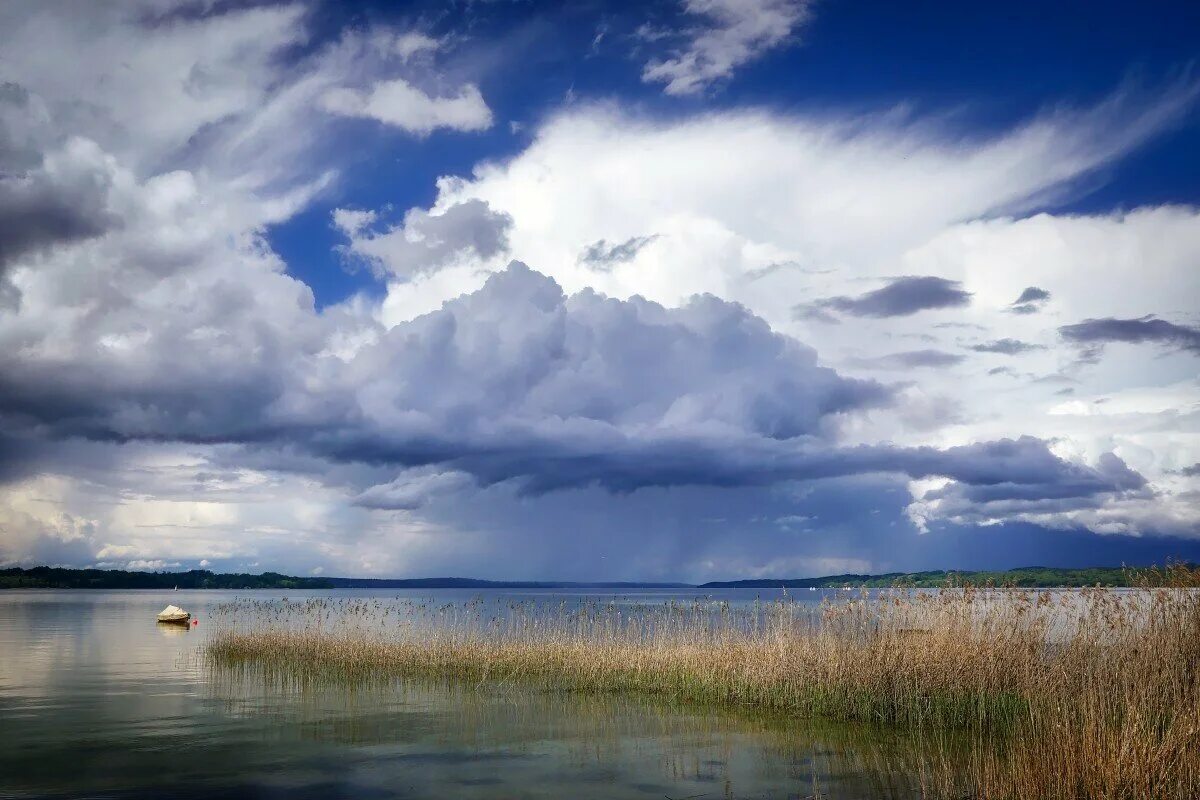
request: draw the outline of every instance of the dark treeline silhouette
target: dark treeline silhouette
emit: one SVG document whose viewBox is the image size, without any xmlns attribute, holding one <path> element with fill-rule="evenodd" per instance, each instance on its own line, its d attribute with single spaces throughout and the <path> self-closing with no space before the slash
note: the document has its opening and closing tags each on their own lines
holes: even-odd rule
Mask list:
<svg viewBox="0 0 1200 800">
<path fill-rule="evenodd" d="M 273 588 L 322 589 L 334 588 L 333 582 L 326 578 L 302 578 L 267 572 L 258 575 L 248 574 L 220 574 L 205 570 L 192 570 L 181 572 L 149 572 L 114 570 L 35 567 L 30 569 L 11 568 L 0 570 L 0 588 L 125 589 L 243 589 Z"/>
<path fill-rule="evenodd" d="M 1152 568 L 1102 567 L 1076 568 L 1025 567 L 1003 571 L 935 571 L 876 574 L 845 574 L 812 578 L 751 579 L 700 584 L 672 583 L 524 581 L 498 581 L 451 577 L 395 579 L 290 576 L 272 572 L 257 574 L 231 574 L 200 570 L 176 572 L 155 572 L 47 567 L 0 569 L 0 589 L 34 588 L 67 589 L 296 589 L 374 588 L 383 589 L 422 589 L 445 588 L 480 589 L 594 589 L 633 590 L 655 588 L 680 589 L 764 588 L 822 588 L 911 586 L 917 588 L 936 588 L 968 584 L 976 586 L 1009 586 L 1018 588 L 1157 585 L 1162 574 Z"/>
</svg>

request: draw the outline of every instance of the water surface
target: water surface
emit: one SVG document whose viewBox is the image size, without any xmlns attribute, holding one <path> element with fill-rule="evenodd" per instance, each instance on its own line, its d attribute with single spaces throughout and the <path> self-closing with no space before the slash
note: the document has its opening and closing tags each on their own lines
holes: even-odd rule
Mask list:
<svg viewBox="0 0 1200 800">
<path fill-rule="evenodd" d="M 911 796 L 913 744 L 886 731 L 690 708 L 632 698 L 573 697 L 506 686 L 468 686 L 402 682 L 373 687 L 301 686 L 207 669 L 201 651 L 213 609 L 237 597 L 269 598 L 326 595 L 463 603 L 482 594 L 490 603 L 611 601 L 631 605 L 695 599 L 698 591 L 649 591 L 636 593 L 427 590 L 350 590 L 326 592 L 120 591 L 12 591 L 0 593 L 0 797 L 479 798 L 773 798 Z M 189 629 L 155 625 L 154 614 L 170 602 L 194 612 L 200 625 Z M 776 595 L 758 590 L 722 590 L 712 596 L 740 605 Z M 816 602 L 823 593 L 802 592 L 800 600 Z"/>
</svg>

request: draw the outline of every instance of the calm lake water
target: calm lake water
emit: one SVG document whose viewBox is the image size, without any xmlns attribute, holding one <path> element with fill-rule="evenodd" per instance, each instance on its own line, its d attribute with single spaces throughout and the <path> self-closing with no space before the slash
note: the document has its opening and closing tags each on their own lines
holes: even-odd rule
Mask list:
<svg viewBox="0 0 1200 800">
<path fill-rule="evenodd" d="M 330 596 L 429 598 L 438 602 L 462 602 L 478 596 L 577 602 L 590 598 L 632 603 L 695 599 L 699 592 L 650 591 L 637 594 L 428 590 L 410 592 L 345 590 L 326 592 L 0 591 L 0 797 L 409 798 L 773 798 L 909 796 L 913 745 L 886 731 L 676 707 L 637 699 L 581 698 L 501 686 L 450 686 L 404 683 L 369 688 L 293 687 L 245 676 L 224 675 L 207 670 L 201 651 L 212 609 L 235 598 Z M 153 615 L 169 602 L 187 608 L 200 620 L 192 630 L 157 626 Z M 713 595 L 738 604 L 776 596 L 773 592 L 726 590 Z M 823 593 L 802 592 L 799 600 L 818 602 Z"/>
</svg>

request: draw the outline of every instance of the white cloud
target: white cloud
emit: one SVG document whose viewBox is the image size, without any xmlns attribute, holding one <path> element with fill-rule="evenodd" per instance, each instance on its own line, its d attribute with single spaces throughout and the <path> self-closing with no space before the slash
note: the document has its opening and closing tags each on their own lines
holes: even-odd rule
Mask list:
<svg viewBox="0 0 1200 800">
<path fill-rule="evenodd" d="M 1200 212 L 1188 207 L 1145 208 L 1111 215 L 1013 217 L 1013 213 L 1038 204 L 1168 125 L 1193 102 L 1196 87 L 1182 84 L 1151 100 L 1124 89 L 1092 110 L 1056 111 L 986 139 L 950 140 L 933 121 L 884 116 L 837 120 L 735 112 L 664 124 L 601 106 L 576 108 L 547 122 L 528 149 L 508 163 L 481 165 L 467 181 L 444 181 L 437 208 L 477 197 L 514 220 L 509 239 L 513 256 L 543 266 L 570 290 L 591 285 L 621 298 L 637 294 L 674 306 L 694 292 L 709 292 L 744 303 L 780 329 L 821 344 L 822 359 L 854 373 L 901 350 L 932 349 L 961 356 L 922 373 L 921 386 L 902 393 L 898 408 L 849 421 L 846 433 L 852 441 L 959 444 L 1026 432 L 1052 439 L 1068 436 L 1087 459 L 1143 441 L 1155 455 L 1135 464 L 1163 489 L 1157 502 L 1165 509 L 1188 503 L 1186 495 L 1166 491 L 1166 473 L 1184 459 L 1200 460 L 1196 442 L 1155 414 L 1127 417 L 1120 425 L 1090 420 L 1064 427 L 1050 411 L 1061 404 L 1064 386 L 1096 396 L 1132 386 L 1166 386 L 1194 373 L 1195 357 L 1181 352 L 1146 360 L 1144 349 L 1111 347 L 1101 363 L 1084 368 L 1058 338 L 1057 326 L 1090 316 L 1134 317 L 1153 313 L 1186 322 L 1196 311 L 1185 299 L 1200 295 L 1194 264 L 1200 259 Z M 857 296 L 898 275 L 930 275 L 959 282 L 971 295 L 969 305 L 905 318 L 828 325 L 791 317 L 795 304 L 839 294 Z M 606 272 L 587 269 L 580 257 L 598 242 L 635 241 L 651 230 L 658 238 Z M 412 292 L 450 296 L 476 285 L 474 276 L 461 274 L 458 281 L 405 287 L 410 308 Z M 1011 305 L 1027 286 L 1040 286 L 1052 295 L 1035 314 L 1012 314 Z M 971 352 L 1003 338 L 1037 347 L 1015 355 Z M 1176 420 L 1195 403 L 1198 389 L 1192 384 L 1172 401 Z"/>
<path fill-rule="evenodd" d="M 409 210 L 400 224 L 378 232 L 367 230 L 377 219 L 375 212 L 334 209 L 333 223 L 351 241 L 341 251 L 346 255 L 363 259 L 382 277 L 387 276 L 407 280 L 454 266 L 467 266 L 502 263 L 500 258 L 507 250 L 507 234 L 512 222 L 507 215 L 492 211 L 484 201 L 470 200 L 446 208 L 435 214 L 418 209 Z"/>
<path fill-rule="evenodd" d="M 808 0 L 682 0 L 683 9 L 690 16 L 702 18 L 704 22 L 684 31 L 687 44 L 664 60 L 652 60 L 646 64 L 642 74 L 643 82 L 665 83 L 664 92 L 673 95 L 689 95 L 701 92 L 715 81 L 730 77 L 737 68 L 784 44 L 795 29 L 804 23 L 810 15 Z"/>
<path fill-rule="evenodd" d="M 196 131 L 258 106 L 269 99 L 278 68 L 275 61 L 281 50 L 305 42 L 304 7 L 299 3 L 240 9 L 193 19 L 181 15 L 155 25 L 148 3 L 94 3 L 48 2 L 33 4 L 7 4 L 0 14 L 0 48 L 5 53 L 6 77 L 44 99 L 58 129 L 93 138 L 100 146 L 138 169 L 153 169 L 185 146 Z"/>
<path fill-rule="evenodd" d="M 490 128 L 493 121 L 492 114 L 476 85 L 470 83 L 459 87 L 453 95 L 432 96 L 401 77 L 375 84 L 367 91 L 340 88 L 331 90 L 322 97 L 321 106 L 330 113 L 342 116 L 370 118 L 424 137 L 439 129 L 463 131 L 481 131 Z"/>
<path fill-rule="evenodd" d="M 408 60 L 419 54 L 435 52 L 442 47 L 442 42 L 418 31 L 407 31 L 396 35 L 390 46 L 402 60 Z"/>
<path fill-rule="evenodd" d="M 912 496 L 923 521 L 976 525 L 1021 519 L 1068 529 L 1188 533 L 1195 480 L 1177 471 L 1200 460 L 1193 356 L 1112 346 L 1098 364 L 1080 364 L 1056 329 L 1083 316 L 1193 315 L 1200 216 L 1194 208 L 1139 209 L 1122 215 L 1021 217 L 1174 121 L 1195 95 L 1188 85 L 1146 102 L 1127 91 L 1091 110 L 1052 113 L 990 136 L 965 139 L 901 112 L 842 118 L 736 111 L 661 122 L 612 107 L 578 106 L 545 122 L 525 152 L 439 184 L 437 203 L 389 225 L 387 210 L 334 211 L 349 254 L 370 260 L 389 283 L 382 304 L 363 296 L 323 311 L 263 238 L 268 225 L 290 218 L 336 177 L 325 102 L 417 132 L 487 127 L 491 113 L 472 83 L 444 97 L 415 88 L 442 85 L 426 68 L 443 44 L 390 31 L 353 33 L 293 57 L 308 35 L 301 8 L 286 5 L 189 17 L 139 13 L 145 6 L 42 4 L 28 16 L 0 9 L 7 85 L 0 94 L 0 140 L 5 146 L 0 206 L 48 223 L 5 251 L 0 324 L 0 560 L 172 563 L 374 574 L 460 563 L 515 570 L 540 536 L 542 577 L 564 563 L 591 570 L 609 546 L 635 577 L 687 562 L 692 573 L 883 564 L 877 552 L 852 562 L 834 546 L 885 546 L 855 538 L 865 521 L 845 514 L 883 506 L 896 524 Z M 960 282 L 971 302 L 901 318 L 854 318 L 835 326 L 792 318 L 793 307 L 826 296 L 857 297 L 902 274 Z M 899 353 L 924 353 L 920 386 L 886 387 L 861 379 Z M 680 87 L 728 74 L 737 58 L 680 59 Z M 808 517 L 804 554 L 778 561 L 780 517 Z M 1044 347 L 1015 355 L 974 352 L 971 347 L 1007 337 Z M 1032 314 L 1011 314 L 1011 302 L 1029 285 L 1051 293 Z M 749 52 L 765 41 L 725 31 L 713 53 Z M 518 267 L 484 281 L 511 253 L 551 277 Z M 560 529 L 587 529 L 589 541 L 544 541 Z M 904 484 L 936 475 L 955 479 L 941 486 Z M 617 533 L 607 511 L 626 515 Z"/>
</svg>

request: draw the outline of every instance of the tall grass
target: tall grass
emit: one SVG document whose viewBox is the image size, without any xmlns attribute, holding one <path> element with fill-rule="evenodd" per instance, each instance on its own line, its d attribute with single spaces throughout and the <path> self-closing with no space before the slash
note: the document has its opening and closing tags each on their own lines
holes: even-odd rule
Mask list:
<svg viewBox="0 0 1200 800">
<path fill-rule="evenodd" d="M 816 606 L 784 600 L 739 607 L 704 600 L 648 606 L 594 603 L 577 606 L 474 601 L 465 605 L 323 599 L 277 603 L 242 602 L 223 608 L 207 653 L 215 666 L 251 665 L 302 680 L 355 680 L 423 676 L 467 682 L 517 682 L 547 689 L 595 693 L 648 694 L 668 699 L 897 726 L 933 743 L 967 738 L 970 748 L 936 748 L 914 777 L 924 796 L 1000 798 L 1200 798 L 1200 571 L 1178 566 L 1143 580 L 1167 585 L 1124 591 L 1039 592 L 963 587 L 941 591 L 894 590 L 844 595 Z"/>
</svg>

